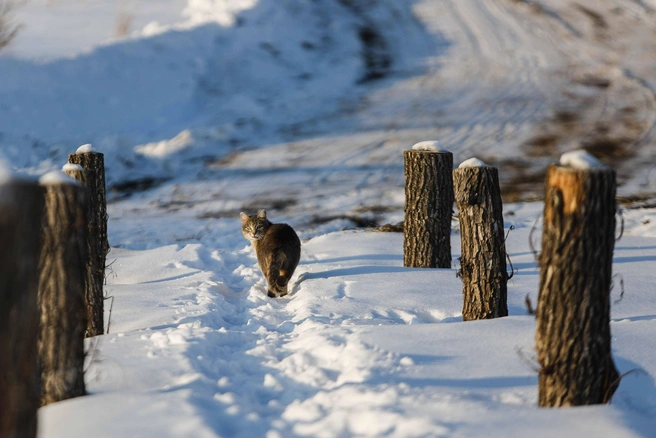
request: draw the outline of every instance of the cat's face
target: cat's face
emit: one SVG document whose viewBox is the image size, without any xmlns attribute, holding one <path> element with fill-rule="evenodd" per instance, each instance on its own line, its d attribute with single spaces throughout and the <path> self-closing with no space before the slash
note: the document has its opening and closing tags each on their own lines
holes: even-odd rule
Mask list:
<svg viewBox="0 0 656 438">
<path fill-rule="evenodd" d="M 242 212 L 240 214 L 242 225 L 242 232 L 245 238 L 251 241 L 256 241 L 263 238 L 270 224 L 266 216 L 266 210 L 261 210 L 257 215 L 249 216 Z"/>
</svg>

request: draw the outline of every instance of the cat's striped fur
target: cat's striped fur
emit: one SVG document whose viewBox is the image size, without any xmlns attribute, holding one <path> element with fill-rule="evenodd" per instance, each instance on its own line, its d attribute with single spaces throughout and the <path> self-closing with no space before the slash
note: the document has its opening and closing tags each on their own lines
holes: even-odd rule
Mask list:
<svg viewBox="0 0 656 438">
<path fill-rule="evenodd" d="M 267 218 L 265 210 L 260 210 L 257 215 L 250 216 L 243 212 L 240 213 L 242 225 L 242 232 L 245 238 L 251 242 L 255 250 L 260 268 L 267 281 L 269 297 L 280 297 L 288 294 L 288 283 L 300 260 L 301 248 L 301 243 L 293 228 L 286 224 L 272 224 Z"/>
</svg>

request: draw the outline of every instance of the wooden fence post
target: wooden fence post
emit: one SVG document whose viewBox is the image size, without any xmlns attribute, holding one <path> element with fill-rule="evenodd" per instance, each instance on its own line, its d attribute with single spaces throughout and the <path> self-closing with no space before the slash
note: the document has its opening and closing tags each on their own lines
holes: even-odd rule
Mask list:
<svg viewBox="0 0 656 438">
<path fill-rule="evenodd" d="M 39 292 L 39 304 L 41 315 L 40 335 L 38 344 L 42 386 L 41 406 L 85 394 L 84 373 L 84 336 L 86 328 L 85 283 L 87 269 L 87 188 L 58 170 L 42 176 L 40 182 L 45 188 L 45 213 L 43 223 L 42 245 L 40 261 Z"/>
<path fill-rule="evenodd" d="M 451 268 L 451 222 L 454 201 L 452 173 L 453 169 L 453 155 L 440 147 L 438 142 L 422 142 L 415 145 L 412 150 L 404 150 L 405 186 L 404 254 L 404 267 L 441 268 Z"/>
<path fill-rule="evenodd" d="M 463 320 L 491 319 L 508 315 L 507 300 L 507 281 L 505 239 L 502 203 L 499 186 L 498 172 L 496 168 L 487 166 L 481 161 L 474 158 L 463 162 L 453 173 L 455 196 L 459 212 L 461 240 L 460 276 L 463 282 Z"/>
<path fill-rule="evenodd" d="M 88 315 L 86 337 L 91 337 L 104 333 L 104 295 L 103 291 L 106 260 L 106 256 L 110 249 L 107 234 L 107 220 L 104 161 L 104 154 L 93 151 L 90 145 L 85 145 L 80 147 L 76 153 L 68 156 L 69 164 L 77 164 L 83 168 L 85 172 L 80 172 L 79 168 L 64 166 L 63 171 L 86 186 L 89 192 L 89 198 L 88 225 L 89 229 L 88 240 L 88 255 L 90 262 L 90 277 L 87 282 L 86 291 L 86 298 Z"/>
<path fill-rule="evenodd" d="M 560 165 L 550 165 L 547 170 L 541 254 L 539 258 L 540 280 L 537 314 L 536 343 L 540 367 L 539 380 L 539 406 L 546 407 L 574 406 L 605 403 L 611 398 L 618 384 L 618 374 L 611 355 L 610 314 L 610 292 L 616 219 L 616 188 L 615 171 L 597 164 L 594 158 L 577 150 L 580 159 L 572 159 L 571 153 L 562 156 Z"/>
<path fill-rule="evenodd" d="M 35 182 L 13 179 L 8 175 L 2 175 L 0 186 L 0 287 L 0 438 L 35 438 L 37 429 L 37 410 L 39 406 L 40 388 L 37 354 L 37 341 L 39 326 L 39 315 L 37 301 L 38 270 L 43 202 L 43 189 Z"/>
</svg>

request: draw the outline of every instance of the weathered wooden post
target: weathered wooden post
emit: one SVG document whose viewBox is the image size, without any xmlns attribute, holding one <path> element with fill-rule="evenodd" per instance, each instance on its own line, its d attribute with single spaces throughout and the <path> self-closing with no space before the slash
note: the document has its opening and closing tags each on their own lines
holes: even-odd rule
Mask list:
<svg viewBox="0 0 656 438">
<path fill-rule="evenodd" d="M 109 246 L 107 234 L 107 218 L 104 161 L 104 154 L 93 151 L 90 145 L 82 145 L 75 154 L 68 155 L 69 164 L 76 164 L 83 167 L 84 173 L 78 168 L 65 165 L 63 171 L 86 186 L 89 192 L 88 223 L 89 231 L 88 238 L 89 276 L 87 283 L 85 296 L 87 305 L 87 324 L 86 337 L 90 337 L 104 333 L 104 295 L 103 291 L 106 256 L 109 251 Z"/>
<path fill-rule="evenodd" d="M 451 268 L 451 249 L 450 240 L 454 198 L 452 174 L 453 168 L 453 154 L 443 149 L 437 141 L 416 143 L 411 150 L 404 151 L 405 183 L 404 259 L 404 267 Z"/>
<path fill-rule="evenodd" d="M 87 262 L 87 190 L 82 184 L 58 170 L 44 175 L 39 181 L 45 188 L 45 212 L 43 222 L 38 296 L 41 319 L 38 347 L 42 386 L 41 395 L 41 406 L 85 394 L 84 373 L 84 336 L 86 328 L 85 285 Z"/>
<path fill-rule="evenodd" d="M 562 155 L 560 165 L 550 165 L 547 170 L 541 254 L 539 258 L 540 280 L 537 313 L 536 343 L 540 367 L 539 380 L 539 406 L 546 407 L 574 406 L 605 403 L 611 398 L 618 384 L 618 374 L 611 355 L 610 312 L 610 294 L 616 219 L 616 183 L 614 170 L 601 165 L 590 155 L 583 151 L 575 151 Z"/>
<path fill-rule="evenodd" d="M 39 329 L 39 314 L 37 302 L 38 269 L 40 245 L 40 233 L 43 208 L 43 190 L 37 183 L 13 178 L 8 171 L 0 170 L 0 286 L 0 438 L 35 438 L 37 429 L 37 410 L 39 406 L 40 392 L 39 373 L 37 359 L 37 340 Z"/>
<path fill-rule="evenodd" d="M 508 315 L 507 300 L 507 279 L 503 211 L 499 185 L 498 172 L 496 168 L 487 166 L 480 160 L 473 158 L 462 163 L 453 173 L 455 197 L 458 206 L 461 237 L 460 275 L 463 282 L 463 320 L 491 319 Z"/>
</svg>

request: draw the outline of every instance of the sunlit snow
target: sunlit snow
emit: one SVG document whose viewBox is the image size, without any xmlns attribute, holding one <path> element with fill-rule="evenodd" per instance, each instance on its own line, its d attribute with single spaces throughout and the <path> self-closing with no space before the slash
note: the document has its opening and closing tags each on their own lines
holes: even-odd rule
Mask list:
<svg viewBox="0 0 656 438">
<path fill-rule="evenodd" d="M 487 165 L 481 160 L 475 157 L 473 157 L 464 161 L 458 166 L 459 168 L 474 167 L 487 167 Z"/>
<path fill-rule="evenodd" d="M 569 167 L 580 170 L 597 169 L 604 167 L 593 155 L 584 150 L 577 150 L 564 153 L 560 158 L 560 164 L 563 166 Z"/>
<path fill-rule="evenodd" d="M 87 341 L 86 381 L 89 395 L 39 409 L 39 437 L 466 437 L 651 437 L 656 429 L 656 313 L 654 263 L 656 259 L 656 175 L 653 171 L 656 117 L 655 0 L 544 0 L 527 2 L 499 0 L 356 0 L 303 2 L 295 0 L 210 0 L 72 1 L 25 1 L 13 17 L 26 26 L 0 55 L 0 153 L 8 164 L 0 175 L 40 176 L 60 168 L 82 143 L 105 155 L 110 245 L 106 271 L 105 334 Z M 515 274 L 508 283 L 508 318 L 463 323 L 458 223 L 453 220 L 451 269 L 403 268 L 403 234 L 370 231 L 376 226 L 404 220 L 404 150 L 444 150 L 440 143 L 425 139 L 437 139 L 453 153 L 454 163 L 496 166 L 505 200 L 540 200 L 544 193 L 543 171 L 566 151 L 581 147 L 618 172 L 618 193 L 633 207 L 621 212 L 624 228 L 614 253 L 611 326 L 613 357 L 623 378 L 610 405 L 565 409 L 537 409 L 538 368 L 535 350 L 535 317 L 527 313 L 526 298 L 537 304 L 542 202 L 504 202 L 505 245 Z M 270 299 L 252 247 L 241 235 L 239 213 L 262 210 L 274 221 L 293 225 L 302 240 L 302 257 L 286 298 Z"/>
</svg>

